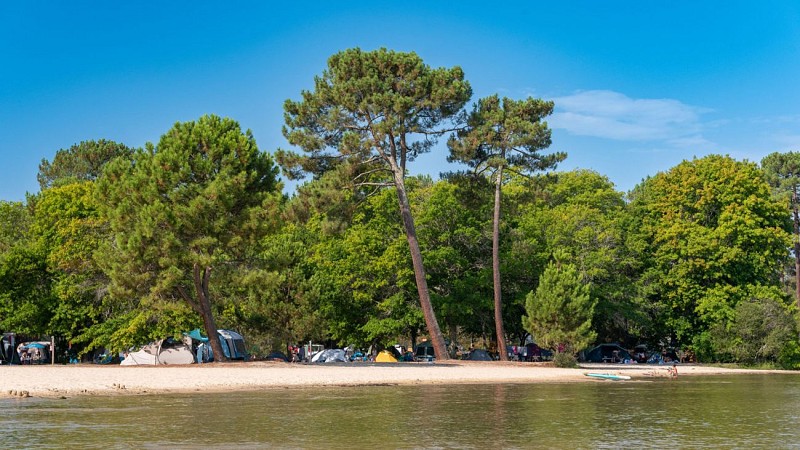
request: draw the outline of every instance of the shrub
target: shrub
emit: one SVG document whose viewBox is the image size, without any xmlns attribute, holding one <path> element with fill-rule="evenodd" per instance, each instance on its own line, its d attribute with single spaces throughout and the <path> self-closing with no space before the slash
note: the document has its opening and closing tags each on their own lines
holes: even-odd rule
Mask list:
<svg viewBox="0 0 800 450">
<path fill-rule="evenodd" d="M 555 367 L 564 368 L 573 368 L 577 367 L 577 360 L 575 356 L 569 353 L 555 353 L 553 359 L 553 363 Z"/>
</svg>

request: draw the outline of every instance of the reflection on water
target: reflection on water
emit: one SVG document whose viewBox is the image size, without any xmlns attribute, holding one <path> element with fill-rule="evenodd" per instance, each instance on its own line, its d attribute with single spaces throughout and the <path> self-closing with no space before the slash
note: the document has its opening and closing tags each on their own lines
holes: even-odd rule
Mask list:
<svg viewBox="0 0 800 450">
<path fill-rule="evenodd" d="M 4 448 L 58 448 L 69 447 L 94 448 L 238 446 L 260 448 L 665 448 L 800 447 L 800 376 L 793 374 L 725 377 L 683 377 L 674 381 L 665 379 L 624 382 L 603 381 L 573 384 L 502 384 L 498 385 L 333 387 L 306 389 L 283 389 L 225 394 L 198 394 L 106 397 L 79 397 L 64 399 L 0 399 L 0 446 Z"/>
</svg>

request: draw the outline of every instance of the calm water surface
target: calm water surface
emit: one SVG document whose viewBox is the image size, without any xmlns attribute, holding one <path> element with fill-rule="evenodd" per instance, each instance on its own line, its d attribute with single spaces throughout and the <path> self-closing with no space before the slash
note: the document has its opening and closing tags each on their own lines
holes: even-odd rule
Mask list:
<svg viewBox="0 0 800 450">
<path fill-rule="evenodd" d="M 212 447 L 279 448 L 728 448 L 800 448 L 800 374 L 767 375 L 714 377 L 683 377 L 673 381 L 665 379 L 622 382 L 603 381 L 572 384 L 515 384 L 448 386 L 382 386 L 345 388 L 279 389 L 244 393 L 114 397 L 77 397 L 65 399 L 0 399 L 0 448 L 189 448 Z"/>
</svg>

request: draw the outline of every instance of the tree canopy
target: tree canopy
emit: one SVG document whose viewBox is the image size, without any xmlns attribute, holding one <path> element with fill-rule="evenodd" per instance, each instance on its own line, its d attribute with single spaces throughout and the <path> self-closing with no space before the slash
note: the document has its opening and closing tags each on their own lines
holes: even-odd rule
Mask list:
<svg viewBox="0 0 800 450">
<path fill-rule="evenodd" d="M 39 165 L 39 172 L 37 177 L 42 190 L 60 183 L 69 183 L 77 181 L 92 181 L 100 176 L 105 165 L 116 157 L 130 157 L 134 150 L 122 144 L 102 139 L 97 141 L 83 141 L 68 148 L 57 151 L 52 162 L 44 158 Z"/>
<path fill-rule="evenodd" d="M 438 358 L 447 359 L 444 342 L 430 299 L 424 266 L 404 181 L 408 163 L 433 147 L 437 137 L 445 133 L 448 120 L 457 114 L 471 95 L 471 89 L 459 67 L 431 69 L 417 54 L 396 52 L 384 49 L 368 52 L 356 48 L 337 53 L 329 58 L 327 69 L 315 79 L 314 91 L 302 91 L 300 101 L 286 100 L 284 133 L 290 143 L 301 148 L 307 155 L 303 156 L 281 151 L 277 155 L 288 176 L 296 177 L 308 171 L 317 176 L 334 168 L 343 167 L 351 174 L 348 184 L 355 189 L 373 189 L 388 186 L 394 186 L 411 257 L 420 304 Z"/>
<path fill-rule="evenodd" d="M 670 170 L 645 181 L 632 202 L 633 213 L 639 219 L 638 229 L 647 245 L 648 265 L 641 280 L 642 291 L 651 307 L 651 313 L 658 316 L 666 332 L 672 333 L 681 342 L 699 344 L 708 328 L 715 323 L 726 323 L 733 319 L 735 307 L 753 288 L 777 284 L 781 266 L 788 255 L 787 249 L 791 242 L 787 230 L 789 225 L 783 205 L 773 199 L 764 177 L 754 163 L 736 161 L 729 157 L 712 155 L 704 158 L 684 162 Z"/>
<path fill-rule="evenodd" d="M 797 198 L 800 158 L 796 152 L 770 154 L 758 165 L 718 154 L 686 161 L 644 180 L 625 195 L 605 176 L 590 170 L 550 171 L 566 156 L 559 152 L 543 153 L 552 141 L 545 119 L 555 105 L 539 99 L 512 100 L 491 94 L 466 109 L 472 91 L 460 68 L 431 68 L 416 53 L 352 49 L 334 54 L 311 88 L 285 103 L 284 134 L 299 153 L 279 150 L 274 155 L 289 178 L 311 176 L 285 197 L 272 156 L 258 149 L 253 135 L 231 119 L 210 115 L 174 125 L 154 143 L 137 150 L 106 140 L 88 140 L 56 152 L 52 162 L 43 159 L 38 176 L 42 190 L 19 202 L 0 202 L 0 329 L 33 339 L 55 334 L 81 352 L 126 349 L 202 326 L 211 339 L 216 360 L 224 359 L 215 330 L 226 327 L 243 332 L 252 353 L 259 356 L 304 342 L 375 349 L 430 337 L 438 358 L 446 359 L 467 344 L 486 347 L 502 359 L 506 342 L 524 344 L 531 335 L 541 346 L 572 353 L 597 342 L 681 347 L 700 360 L 800 367 L 800 340 L 797 330 L 800 264 L 800 218 Z M 420 153 L 445 150 L 435 144 L 447 135 L 451 159 L 467 166 L 440 179 L 408 174 Z M 451 341 L 448 356 L 443 329 Z"/>
<path fill-rule="evenodd" d="M 259 151 L 251 132 L 243 132 L 234 120 L 213 116 L 204 116 L 193 122 L 178 123 L 162 137 L 156 146 L 135 154 L 132 160 L 118 159 L 111 162 L 98 182 L 98 198 L 109 221 L 114 240 L 103 248 L 103 265 L 111 280 L 111 294 L 121 300 L 132 301 L 139 299 L 146 306 L 132 322 L 142 325 L 156 319 L 153 315 L 159 312 L 175 317 L 175 303 L 187 305 L 202 318 L 205 331 L 210 338 L 216 361 L 224 358 L 216 333 L 217 328 L 212 308 L 211 271 L 222 275 L 228 266 L 242 265 L 264 232 L 272 224 L 280 187 L 275 167 L 269 155 Z"/>
</svg>

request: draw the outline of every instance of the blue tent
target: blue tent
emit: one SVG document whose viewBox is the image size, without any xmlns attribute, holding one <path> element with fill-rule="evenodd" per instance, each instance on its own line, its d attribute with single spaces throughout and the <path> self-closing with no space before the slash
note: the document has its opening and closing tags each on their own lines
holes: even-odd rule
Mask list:
<svg viewBox="0 0 800 450">
<path fill-rule="evenodd" d="M 197 329 L 191 330 L 190 332 L 186 333 L 183 334 L 193 339 L 194 340 L 199 341 L 205 343 L 207 343 L 209 339 L 201 334 L 201 332 L 199 328 Z"/>
<path fill-rule="evenodd" d="M 226 358 L 231 359 L 247 359 L 249 355 L 246 350 L 243 337 L 238 333 L 228 330 L 217 330 L 221 347 Z M 193 346 L 196 356 L 196 363 L 213 361 L 213 353 L 210 347 L 208 337 L 203 336 L 199 328 L 182 334 L 189 337 L 196 342 Z"/>
</svg>

